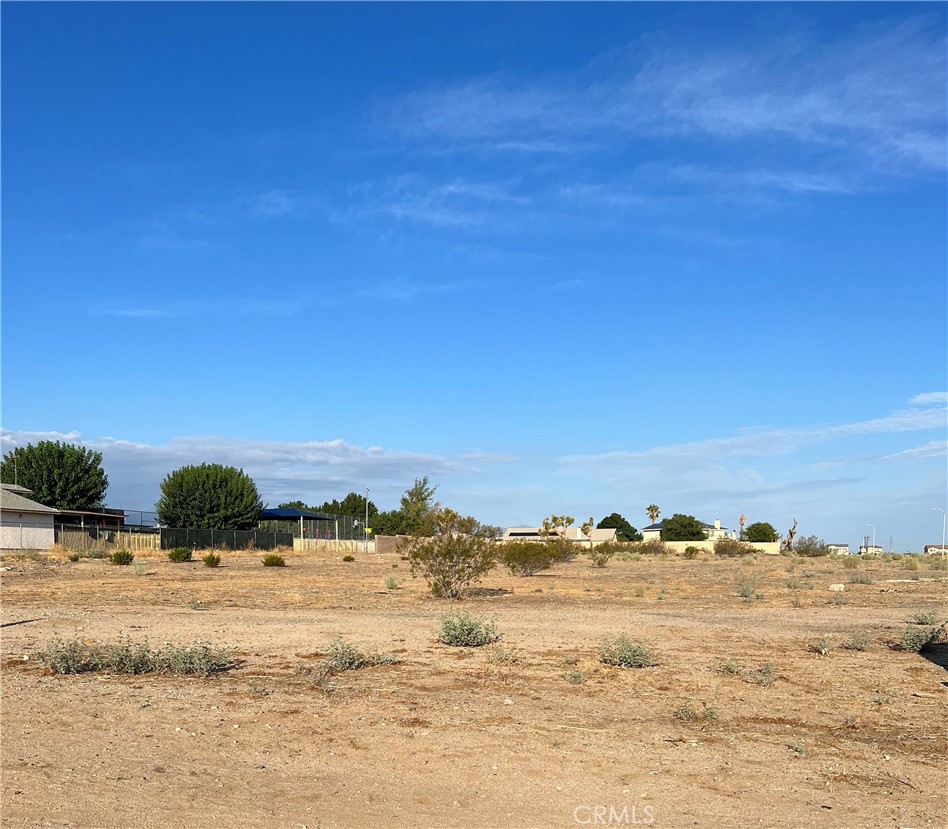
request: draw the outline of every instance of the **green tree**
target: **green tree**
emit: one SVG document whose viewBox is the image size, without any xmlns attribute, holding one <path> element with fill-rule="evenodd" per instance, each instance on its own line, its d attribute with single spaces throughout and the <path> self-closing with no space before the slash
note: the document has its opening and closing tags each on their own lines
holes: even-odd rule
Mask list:
<svg viewBox="0 0 948 829">
<path fill-rule="evenodd" d="M 707 538 L 704 524 L 693 516 L 680 514 L 676 514 L 669 518 L 664 520 L 661 535 L 662 541 L 701 541 Z"/>
<path fill-rule="evenodd" d="M 404 534 L 412 535 L 429 534 L 428 519 L 439 509 L 439 505 L 434 502 L 434 496 L 438 486 L 430 485 L 429 478 L 426 476 L 420 479 L 416 478 L 412 486 L 407 489 L 400 501 L 400 511 L 402 515 L 402 528 Z"/>
<path fill-rule="evenodd" d="M 650 504 L 646 509 L 646 512 L 652 524 L 658 520 L 661 512 L 658 506 L 654 504 Z"/>
<path fill-rule="evenodd" d="M 746 526 L 744 533 L 744 540 L 755 543 L 776 542 L 779 538 L 779 534 L 773 526 L 773 525 L 767 522 L 757 522 Z"/>
<path fill-rule="evenodd" d="M 239 530 L 252 528 L 257 523 L 263 505 L 255 483 L 242 469 L 218 464 L 202 464 L 198 466 L 184 466 L 168 474 L 161 484 L 161 496 L 155 507 L 162 523 L 171 527 Z"/>
<path fill-rule="evenodd" d="M 29 444 L 25 447 L 18 447 L 5 454 L 0 465 L 0 479 L 5 483 L 18 484 L 31 490 L 36 501 L 57 509 L 94 510 L 103 508 L 108 479 L 101 465 L 102 454 L 82 447 L 58 441 L 40 441 L 35 445 Z"/>
<path fill-rule="evenodd" d="M 627 542 L 636 541 L 642 541 L 642 534 L 633 526 L 620 514 L 614 512 L 600 521 L 596 527 L 600 529 L 616 529 L 618 540 Z"/>
</svg>

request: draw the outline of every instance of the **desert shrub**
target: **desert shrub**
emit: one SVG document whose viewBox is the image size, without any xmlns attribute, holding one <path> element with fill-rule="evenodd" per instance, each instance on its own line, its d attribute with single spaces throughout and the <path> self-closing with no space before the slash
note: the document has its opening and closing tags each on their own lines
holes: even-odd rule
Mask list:
<svg viewBox="0 0 948 829">
<path fill-rule="evenodd" d="M 93 548 L 86 553 L 85 556 L 90 559 L 99 560 L 107 558 L 107 553 L 103 549 L 97 548 Z"/>
<path fill-rule="evenodd" d="M 347 563 L 355 561 L 355 557 L 351 555 L 347 554 L 342 557 L 342 561 Z"/>
<path fill-rule="evenodd" d="M 828 545 L 821 539 L 814 535 L 802 537 L 795 542 L 793 550 L 795 555 L 808 558 L 828 556 L 830 551 Z"/>
<path fill-rule="evenodd" d="M 808 650 L 819 655 L 824 656 L 832 650 L 833 646 L 832 642 L 829 637 L 824 635 L 808 643 Z"/>
<path fill-rule="evenodd" d="M 203 556 L 202 561 L 205 567 L 215 568 L 219 566 L 221 562 L 221 557 L 218 553 L 209 552 Z"/>
<path fill-rule="evenodd" d="M 860 565 L 860 561 L 858 557 L 849 555 L 844 557 L 843 558 L 842 564 L 845 569 L 857 569 Z"/>
<path fill-rule="evenodd" d="M 870 641 L 868 633 L 864 629 L 853 633 L 843 644 L 843 648 L 860 652 L 868 650 L 870 645 Z"/>
<path fill-rule="evenodd" d="M 134 556 L 129 550 L 114 550 L 109 557 L 109 562 L 114 565 L 129 565 L 134 561 Z"/>
<path fill-rule="evenodd" d="M 732 658 L 731 658 L 720 665 L 719 670 L 723 673 L 735 676 L 740 676 L 744 669 Z"/>
<path fill-rule="evenodd" d="M 606 566 L 611 558 L 625 546 L 611 542 L 606 542 L 592 547 L 584 553 L 591 559 L 591 562 L 595 567 L 602 568 Z"/>
<path fill-rule="evenodd" d="M 745 672 L 743 676 L 746 682 L 764 687 L 769 687 L 776 683 L 777 677 L 773 663 L 767 662 L 754 671 Z"/>
<path fill-rule="evenodd" d="M 327 645 L 328 656 L 323 660 L 323 664 L 331 673 L 336 673 L 376 666 L 396 664 L 399 660 L 394 655 L 375 652 L 365 652 L 338 637 Z"/>
<path fill-rule="evenodd" d="M 848 598 L 841 592 L 833 592 L 827 603 L 832 606 L 843 606 L 848 604 Z"/>
<path fill-rule="evenodd" d="M 938 625 L 939 621 L 938 613 L 931 611 L 930 611 L 916 613 L 909 621 L 912 624 L 924 626 Z"/>
<path fill-rule="evenodd" d="M 138 563 L 132 564 L 134 573 L 138 576 L 146 575 L 147 569 L 144 564 Z"/>
<path fill-rule="evenodd" d="M 910 556 L 904 556 L 901 561 L 902 568 L 907 570 L 914 571 L 918 570 L 918 561 L 914 558 Z"/>
<path fill-rule="evenodd" d="M 787 587 L 792 590 L 796 590 L 803 589 L 811 590 L 815 587 L 812 582 L 801 582 L 794 579 L 787 580 Z"/>
<path fill-rule="evenodd" d="M 37 659 L 43 666 L 58 674 L 73 674 L 89 672 L 100 672 L 125 674 L 160 673 L 206 676 L 232 667 L 233 662 L 230 653 L 200 642 L 192 646 L 168 645 L 162 650 L 154 650 L 146 643 L 136 643 L 126 638 L 114 644 L 98 644 L 85 642 L 77 638 L 65 641 L 55 636 L 46 647 L 37 653 Z"/>
<path fill-rule="evenodd" d="M 558 561 L 557 552 L 551 543 L 545 542 L 515 541 L 502 543 L 499 547 L 499 556 L 500 560 L 512 575 L 526 577 L 534 575 L 555 565 Z"/>
<path fill-rule="evenodd" d="M 660 539 L 649 539 L 651 540 L 635 543 L 631 545 L 632 551 L 644 555 L 671 555 L 671 548 L 665 542 Z"/>
<path fill-rule="evenodd" d="M 927 562 L 929 569 L 937 571 L 941 571 L 948 570 L 948 559 L 938 556 L 930 557 Z"/>
<path fill-rule="evenodd" d="M 501 638 L 494 624 L 475 618 L 464 612 L 456 612 L 445 615 L 440 622 L 440 628 L 437 639 L 444 644 L 456 647 L 481 647 L 497 641 Z"/>
<path fill-rule="evenodd" d="M 443 508 L 431 514 L 428 519 L 431 536 L 415 538 L 409 551 L 412 576 L 420 575 L 425 579 L 433 595 L 448 598 L 459 598 L 488 572 L 496 566 L 496 545 L 494 541 L 498 532 L 497 528 L 481 524 L 471 516 L 465 517 L 450 509 Z"/>
<path fill-rule="evenodd" d="M 675 718 L 688 722 L 693 722 L 702 720 L 707 721 L 713 721 L 717 719 L 717 708 L 702 702 L 702 710 L 698 710 L 690 699 L 677 708 L 675 712 Z"/>
<path fill-rule="evenodd" d="M 168 552 L 168 556 L 169 560 L 176 563 L 188 562 L 192 560 L 192 550 L 186 547 L 177 547 Z"/>
<path fill-rule="evenodd" d="M 286 562 L 282 555 L 275 553 L 268 553 L 262 560 L 263 566 L 268 567 L 286 567 Z"/>
<path fill-rule="evenodd" d="M 855 573 L 849 576 L 848 582 L 852 584 L 872 584 L 872 577 L 867 573 L 861 572 L 859 573 Z"/>
<path fill-rule="evenodd" d="M 697 558 L 701 551 L 698 547 L 692 545 L 688 545 L 684 550 L 682 554 L 684 558 L 689 559 L 693 559 Z"/>
<path fill-rule="evenodd" d="M 387 590 L 395 590 L 399 588 L 399 583 L 397 579 L 393 576 L 387 576 L 384 581 L 385 586 Z"/>
<path fill-rule="evenodd" d="M 569 671 L 564 674 L 565 680 L 571 684 L 582 684 L 586 682 L 587 678 L 586 673 L 580 669 L 576 668 Z"/>
<path fill-rule="evenodd" d="M 896 649 L 908 652 L 921 652 L 936 642 L 938 635 L 938 628 L 930 627 L 909 626 L 904 632 L 899 642 L 895 645 Z"/>
<path fill-rule="evenodd" d="M 733 539 L 725 538 L 720 538 L 714 542 L 714 553 L 719 556 L 726 557 L 731 557 L 744 556 L 752 554 L 756 551 L 753 546 L 745 542 Z"/>
<path fill-rule="evenodd" d="M 604 664 L 627 668 L 640 668 L 654 666 L 657 662 L 655 655 L 647 646 L 632 641 L 623 634 L 617 637 L 605 639 L 601 644 L 599 650 L 599 660 Z"/>
<path fill-rule="evenodd" d="M 80 556 L 78 552 L 74 552 L 68 555 L 68 560 L 74 563 L 80 561 Z"/>
<path fill-rule="evenodd" d="M 799 594 L 795 592 L 791 600 L 791 605 L 796 608 L 799 608 L 805 606 Z"/>
</svg>

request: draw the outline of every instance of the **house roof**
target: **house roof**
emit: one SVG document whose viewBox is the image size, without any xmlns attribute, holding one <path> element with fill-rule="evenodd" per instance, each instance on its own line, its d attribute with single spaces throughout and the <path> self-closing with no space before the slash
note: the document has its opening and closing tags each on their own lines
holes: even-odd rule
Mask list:
<svg viewBox="0 0 948 829">
<path fill-rule="evenodd" d="M 26 512 L 48 514 L 58 514 L 59 511 L 54 508 L 43 505 L 20 494 L 24 492 L 31 493 L 28 489 L 13 485 L 3 484 L 0 488 L 0 510 L 12 512 Z"/>
</svg>

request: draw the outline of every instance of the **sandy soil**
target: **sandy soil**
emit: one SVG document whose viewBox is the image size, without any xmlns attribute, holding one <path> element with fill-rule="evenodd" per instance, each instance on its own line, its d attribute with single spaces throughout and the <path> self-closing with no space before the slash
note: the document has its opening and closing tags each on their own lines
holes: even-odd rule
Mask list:
<svg viewBox="0 0 948 829">
<path fill-rule="evenodd" d="M 288 555 L 286 569 L 261 568 L 259 555 L 226 553 L 220 569 L 138 557 L 146 572 L 88 559 L 74 562 L 4 560 L 2 574 L 2 802 L 4 827 L 564 827 L 618 825 L 667 827 L 945 827 L 947 671 L 927 657 L 891 650 L 912 614 L 944 609 L 946 573 L 882 562 L 863 563 L 873 583 L 853 585 L 839 560 L 804 561 L 788 574 L 788 559 L 768 556 L 755 562 L 642 558 L 595 569 L 584 558 L 530 579 L 494 571 L 462 608 L 497 621 L 510 662 L 488 649 L 459 650 L 434 640 L 439 617 L 458 604 L 430 598 L 399 556 L 361 556 L 349 564 L 332 555 Z M 206 641 L 236 649 L 240 667 L 213 678 L 54 676 L 28 658 L 55 634 L 104 643 L 125 635 L 152 643 Z M 325 689 L 296 673 L 297 664 L 312 664 L 337 635 L 355 644 L 398 654 L 401 663 L 338 674 Z M 631 670 L 601 666 L 596 654 L 601 638 L 622 633 L 652 646 L 660 659 L 657 667 Z M 765 687 L 719 670 L 729 658 L 749 672 L 770 661 L 778 680 Z M 838 646 L 857 629 L 867 631 L 872 645 L 863 653 Z M 717 718 L 687 721 L 677 713 L 689 701 L 698 712 L 710 705 Z M 752 581 L 763 597 L 746 601 L 736 595 L 739 579 Z M 823 657 L 807 646 L 824 634 L 837 646 Z M 831 605 L 830 583 L 846 583 L 845 604 Z M 393 591 L 383 585 L 392 574 L 403 583 Z M 789 589 L 788 580 L 812 584 L 812 589 Z"/>
</svg>

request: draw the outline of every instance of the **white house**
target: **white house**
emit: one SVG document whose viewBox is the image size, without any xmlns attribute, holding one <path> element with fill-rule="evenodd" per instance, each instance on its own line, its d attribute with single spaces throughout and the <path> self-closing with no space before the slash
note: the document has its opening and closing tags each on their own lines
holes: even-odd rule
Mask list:
<svg viewBox="0 0 948 829">
<path fill-rule="evenodd" d="M 831 555 L 850 555 L 851 552 L 848 544 L 827 544 L 828 548 Z"/>
<path fill-rule="evenodd" d="M 56 509 L 43 505 L 26 497 L 32 494 L 32 490 L 12 484 L 0 484 L 0 549 L 49 549 L 55 542 L 54 516 L 59 513 Z"/>
<path fill-rule="evenodd" d="M 702 523 L 707 541 L 715 541 L 723 538 L 730 539 L 737 539 L 737 533 L 721 526 L 720 520 L 716 519 L 713 524 Z M 661 532 L 664 526 L 663 521 L 649 525 L 641 530 L 643 541 L 656 540 L 661 540 Z"/>
</svg>

